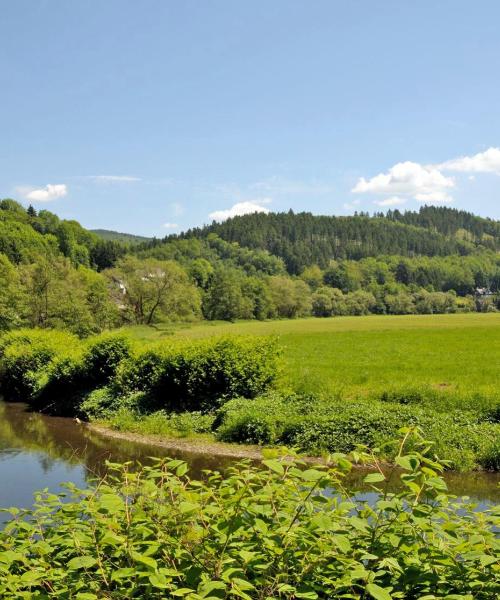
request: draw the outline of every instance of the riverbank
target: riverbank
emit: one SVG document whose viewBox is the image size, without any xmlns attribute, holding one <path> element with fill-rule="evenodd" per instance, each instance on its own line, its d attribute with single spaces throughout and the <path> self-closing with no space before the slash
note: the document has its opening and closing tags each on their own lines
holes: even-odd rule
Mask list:
<svg viewBox="0 0 500 600">
<path fill-rule="evenodd" d="M 125 431 L 119 431 L 108 426 L 102 423 L 84 423 L 82 425 L 91 431 L 110 438 L 129 441 L 135 443 L 139 443 L 164 449 L 184 452 L 199 453 L 214 456 L 237 459 L 243 459 L 260 460 L 264 457 L 261 447 L 254 445 L 241 445 L 224 443 L 209 439 L 209 436 L 169 437 L 165 437 L 157 435 L 149 435 Z"/>
</svg>

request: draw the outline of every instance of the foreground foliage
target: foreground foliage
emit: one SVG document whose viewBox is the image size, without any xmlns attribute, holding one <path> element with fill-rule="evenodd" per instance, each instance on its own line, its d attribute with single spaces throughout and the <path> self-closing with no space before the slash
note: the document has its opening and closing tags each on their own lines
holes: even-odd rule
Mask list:
<svg viewBox="0 0 500 600">
<path fill-rule="evenodd" d="M 103 598 L 155 598 L 178 597 L 190 600 L 232 598 L 255 599 L 338 598 L 387 600 L 401 598 L 493 599 L 500 590 L 500 545 L 494 530 L 500 524 L 498 507 L 479 512 L 447 495 L 445 483 L 440 476 L 442 465 L 431 456 L 430 445 L 408 429 L 397 451 L 398 472 L 383 472 L 375 454 L 356 451 L 349 460 L 341 454 L 331 457 L 330 464 L 311 467 L 296 459 L 270 457 L 264 461 L 264 469 L 241 465 L 225 475 L 208 471 L 203 482 L 189 479 L 185 462 L 164 459 L 135 473 L 130 464 L 113 466 L 110 474 L 92 489 L 80 490 L 68 483 L 66 496 L 40 492 L 33 511 L 10 509 L 11 518 L 0 535 L 0 593 L 3 598 L 73 598 L 84 600 Z M 371 504 L 349 494 L 343 487 L 343 477 L 352 467 L 352 460 L 373 465 L 375 470 L 364 478 L 379 496 Z M 399 475 L 404 490 L 396 494 L 386 491 L 389 481 Z M 413 451 L 405 451 L 410 438 Z"/>
</svg>

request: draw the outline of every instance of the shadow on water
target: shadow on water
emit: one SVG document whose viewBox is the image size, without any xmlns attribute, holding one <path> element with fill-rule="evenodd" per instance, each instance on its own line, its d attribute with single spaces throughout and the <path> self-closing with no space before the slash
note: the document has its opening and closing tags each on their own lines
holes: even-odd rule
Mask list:
<svg viewBox="0 0 500 600">
<path fill-rule="evenodd" d="M 46 488 L 57 492 L 60 482 L 71 481 L 83 487 L 88 481 L 105 473 L 107 460 L 114 462 L 134 461 L 147 464 L 151 456 L 179 458 L 189 462 L 191 476 L 199 477 L 204 469 L 223 470 L 235 463 L 235 459 L 164 448 L 152 445 L 106 437 L 69 418 L 51 417 L 28 411 L 26 405 L 0 402 L 0 507 L 18 506 L 26 507 L 31 505 L 34 491 Z M 500 502 L 499 473 L 446 473 L 446 479 L 451 493 L 461 496 L 466 495 L 481 502 Z M 362 480 L 366 472 L 357 469 L 349 478 L 348 485 L 351 489 L 363 489 Z"/>
</svg>

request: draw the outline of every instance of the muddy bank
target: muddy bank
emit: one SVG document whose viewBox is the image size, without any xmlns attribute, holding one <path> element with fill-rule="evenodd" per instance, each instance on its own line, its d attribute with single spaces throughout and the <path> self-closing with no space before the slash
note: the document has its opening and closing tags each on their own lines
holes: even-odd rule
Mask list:
<svg viewBox="0 0 500 600">
<path fill-rule="evenodd" d="M 141 443 L 166 449 L 186 452 L 201 453 L 212 456 L 258 460 L 263 458 L 262 451 L 260 447 L 248 445 L 242 446 L 213 441 L 208 441 L 196 438 L 165 438 L 158 436 L 141 434 L 130 432 L 118 431 L 99 424 L 87 423 L 85 425 L 89 430 L 111 438 L 125 440 L 136 443 Z"/>
</svg>

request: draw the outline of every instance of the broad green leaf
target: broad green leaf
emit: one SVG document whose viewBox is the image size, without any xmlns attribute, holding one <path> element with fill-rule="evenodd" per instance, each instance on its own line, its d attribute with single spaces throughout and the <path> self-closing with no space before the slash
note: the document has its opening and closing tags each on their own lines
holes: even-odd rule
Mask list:
<svg viewBox="0 0 500 600">
<path fill-rule="evenodd" d="M 184 501 L 179 504 L 179 508 L 180 512 L 184 514 L 187 513 L 191 513 L 196 511 L 199 509 L 199 505 L 195 503 Z"/>
<path fill-rule="evenodd" d="M 168 580 L 167 579 L 163 574 L 159 573 L 153 573 L 149 575 L 149 580 L 152 586 L 156 588 L 164 589 L 166 588 L 168 584 Z"/>
<path fill-rule="evenodd" d="M 304 481 L 316 481 L 322 478 L 324 474 L 322 472 L 315 469 L 309 469 L 302 472 L 301 476 Z"/>
<path fill-rule="evenodd" d="M 132 550 L 130 553 L 131 558 L 135 561 L 139 563 L 143 564 L 153 569 L 157 569 L 157 564 L 156 560 L 150 557 L 138 552 Z"/>
<path fill-rule="evenodd" d="M 178 590 L 168 592 L 173 596 L 178 596 L 182 597 L 194 592 L 194 590 L 189 588 L 179 588 Z"/>
<path fill-rule="evenodd" d="M 270 460 L 263 460 L 262 463 L 268 467 L 271 470 L 275 472 L 280 475 L 284 475 L 284 468 L 282 464 L 277 460 L 273 459 L 268 459 Z"/>
<path fill-rule="evenodd" d="M 401 457 L 396 457 L 395 462 L 401 467 L 406 470 L 413 471 L 418 465 L 418 461 L 415 457 L 405 456 L 399 456 Z"/>
<path fill-rule="evenodd" d="M 385 589 L 373 583 L 369 583 L 366 588 L 370 595 L 377 600 L 392 600 L 391 594 Z"/>
<path fill-rule="evenodd" d="M 85 568 L 89 568 L 95 565 L 97 562 L 95 558 L 91 556 L 79 556 L 81 557 L 76 557 L 72 559 L 67 563 L 66 567 L 70 570 L 76 570 Z"/>
<path fill-rule="evenodd" d="M 364 477 L 364 482 L 367 483 L 377 483 L 383 481 L 385 481 L 385 478 L 383 474 L 379 473 L 370 473 Z"/>
<path fill-rule="evenodd" d="M 318 596 L 318 595 L 315 591 L 311 590 L 307 591 L 305 590 L 303 591 L 297 590 L 296 594 L 295 592 L 295 597 L 298 598 L 306 600 L 317 600 Z"/>
</svg>

